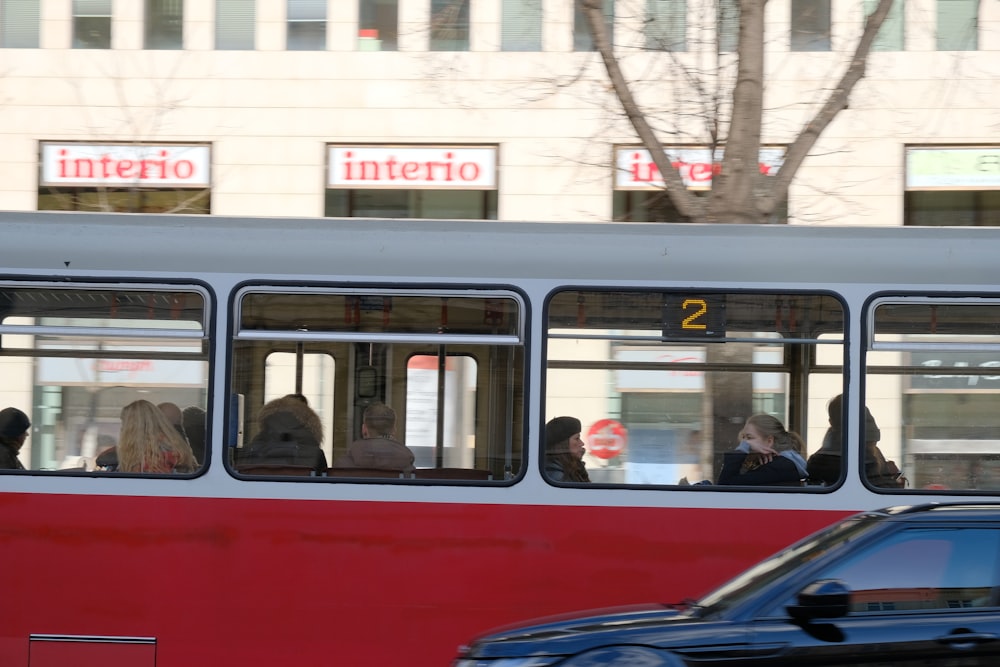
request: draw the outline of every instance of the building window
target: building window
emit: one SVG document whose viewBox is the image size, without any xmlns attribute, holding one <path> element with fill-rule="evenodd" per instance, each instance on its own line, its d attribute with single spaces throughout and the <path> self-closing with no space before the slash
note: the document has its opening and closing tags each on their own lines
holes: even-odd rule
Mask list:
<svg viewBox="0 0 1000 667">
<path fill-rule="evenodd" d="M 111 0 L 73 0 L 73 48 L 88 49 L 109 49 L 111 45 Z"/>
<path fill-rule="evenodd" d="M 542 51 L 542 23 L 543 19 L 542 0 L 503 0 L 502 10 L 501 51 Z"/>
<path fill-rule="evenodd" d="M 209 214 L 211 201 L 210 150 L 209 145 L 163 145 L 66 143 L 42 142 L 41 147 L 41 175 L 38 192 L 38 210 Z"/>
<path fill-rule="evenodd" d="M 0 0 L 0 47 L 7 48 L 39 48 L 40 20 L 40 2 L 27 0 Z"/>
<path fill-rule="evenodd" d="M 894 0 L 889 12 L 880 28 L 872 47 L 872 51 L 904 51 L 905 37 L 904 8 L 905 4 L 904 0 Z M 878 0 L 865 0 L 865 6 L 866 16 L 874 12 L 878 4 Z"/>
<path fill-rule="evenodd" d="M 937 21 L 936 48 L 940 51 L 963 51 L 976 50 L 978 46 L 978 0 L 937 0 Z"/>
<path fill-rule="evenodd" d="M 791 51 L 831 51 L 831 7 L 830 0 L 791 0 Z"/>
<path fill-rule="evenodd" d="M 646 0 L 646 10 L 645 29 L 646 47 L 651 50 L 666 51 L 686 51 L 687 5 L 686 0 Z"/>
<path fill-rule="evenodd" d="M 469 51 L 469 0 L 432 0 L 430 26 L 430 51 Z"/>
<path fill-rule="evenodd" d="M 596 47 L 585 15 L 578 1 L 574 1 L 574 51 L 595 51 Z M 604 0 L 603 9 L 605 20 L 605 26 L 610 42 L 614 45 L 614 0 Z"/>
<path fill-rule="evenodd" d="M 171 50 L 183 48 L 183 0 L 146 0 L 145 9 L 145 48 L 152 50 Z"/>
<path fill-rule="evenodd" d="M 327 23 L 326 8 L 326 0 L 288 0 L 287 11 L 287 50 L 304 50 L 309 51 L 326 49 L 326 29 Z"/>
<path fill-rule="evenodd" d="M 739 34 L 739 26 L 740 12 L 738 0 L 719 0 L 717 6 L 717 19 L 718 53 L 733 53 L 737 51 Z"/>
<path fill-rule="evenodd" d="M 328 147 L 328 176 L 325 215 L 329 217 L 367 217 L 465 219 L 497 219 L 497 148 L 493 146 L 400 146 L 378 145 L 340 145 Z"/>
<path fill-rule="evenodd" d="M 359 9 L 359 25 L 358 50 L 365 51 L 398 51 L 398 0 L 360 0 Z"/>
<path fill-rule="evenodd" d="M 255 10 L 256 0 L 216 0 L 216 50 L 253 50 L 255 46 L 255 22 L 256 14 Z"/>
<path fill-rule="evenodd" d="M 615 152 L 613 215 L 614 221 L 641 222 L 690 222 L 678 212 L 665 189 L 665 183 L 648 150 L 640 147 L 618 147 Z M 708 147 L 677 146 L 664 149 L 670 164 L 678 171 L 684 185 L 695 195 L 702 196 L 711 190 L 714 177 L 721 170 L 722 149 L 716 149 L 714 157 Z M 759 171 L 764 176 L 776 175 L 784 159 L 784 149 L 780 147 L 761 147 L 759 154 Z M 776 224 L 787 224 L 787 204 L 782 204 L 775 211 L 769 221 Z"/>
<path fill-rule="evenodd" d="M 906 152 L 904 214 L 904 224 L 915 226 L 1000 226 L 1000 146 L 968 147 L 943 147 L 907 147 Z"/>
</svg>

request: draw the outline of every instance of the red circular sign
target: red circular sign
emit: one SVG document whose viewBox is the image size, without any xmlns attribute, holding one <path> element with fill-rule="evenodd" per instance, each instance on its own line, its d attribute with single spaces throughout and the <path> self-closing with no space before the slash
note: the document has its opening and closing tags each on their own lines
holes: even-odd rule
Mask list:
<svg viewBox="0 0 1000 667">
<path fill-rule="evenodd" d="M 595 456 L 602 459 L 610 459 L 620 455 L 625 449 L 627 442 L 627 430 L 619 421 L 608 419 L 602 419 L 593 424 L 587 431 L 586 444 L 589 451 Z"/>
</svg>

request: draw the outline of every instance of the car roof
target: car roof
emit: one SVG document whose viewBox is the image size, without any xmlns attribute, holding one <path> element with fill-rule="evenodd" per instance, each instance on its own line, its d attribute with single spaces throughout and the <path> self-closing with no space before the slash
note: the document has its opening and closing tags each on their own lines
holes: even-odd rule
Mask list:
<svg viewBox="0 0 1000 667">
<path fill-rule="evenodd" d="M 983 502 L 971 501 L 964 502 L 929 503 L 916 505 L 895 506 L 882 509 L 874 514 L 884 513 L 897 520 L 905 521 L 912 520 L 920 521 L 927 520 L 933 520 L 952 521 L 956 519 L 983 520 L 991 520 L 1000 519 L 1000 502 Z"/>
</svg>

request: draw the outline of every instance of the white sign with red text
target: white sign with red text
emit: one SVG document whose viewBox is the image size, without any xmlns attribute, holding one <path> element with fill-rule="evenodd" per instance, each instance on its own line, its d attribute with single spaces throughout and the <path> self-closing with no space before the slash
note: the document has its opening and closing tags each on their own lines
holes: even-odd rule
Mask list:
<svg viewBox="0 0 1000 667">
<path fill-rule="evenodd" d="M 497 148 L 489 146 L 464 147 L 450 146 L 384 146 L 330 145 L 328 149 L 328 168 L 327 187 L 343 189 L 378 188 L 405 189 L 495 189 L 497 182 Z"/>
<path fill-rule="evenodd" d="M 636 190 L 661 189 L 665 186 L 663 178 L 647 150 L 638 147 L 616 148 L 615 190 Z M 686 187 L 690 189 L 707 189 L 711 187 L 713 177 L 721 169 L 722 149 L 715 149 L 714 161 L 709 148 L 666 148 L 665 152 L 674 168 L 677 169 Z M 759 169 L 763 175 L 775 175 L 783 163 L 785 148 L 761 148 L 759 154 Z"/>
<path fill-rule="evenodd" d="M 210 187 L 210 148 L 206 145 L 164 145 L 53 143 L 43 142 L 41 146 L 41 185 L 58 186 L 105 186 L 138 185 L 153 187 Z"/>
</svg>

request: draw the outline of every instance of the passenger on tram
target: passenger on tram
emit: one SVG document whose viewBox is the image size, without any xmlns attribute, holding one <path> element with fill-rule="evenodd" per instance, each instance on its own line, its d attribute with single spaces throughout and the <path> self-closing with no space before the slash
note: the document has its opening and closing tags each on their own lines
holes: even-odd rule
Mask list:
<svg viewBox="0 0 1000 667">
<path fill-rule="evenodd" d="M 157 405 L 157 408 L 160 409 L 177 431 L 185 440 L 189 440 L 183 424 L 183 414 L 179 406 L 171 402 L 162 402 Z"/>
<path fill-rule="evenodd" d="M 413 471 L 415 458 L 413 452 L 402 443 L 395 439 L 396 413 L 392 408 L 381 402 L 369 404 L 363 413 L 362 438 L 352 443 L 346 453 L 337 458 L 333 468 L 363 468 L 377 470 L 397 471 L 407 474 Z"/>
<path fill-rule="evenodd" d="M 18 454 L 28 436 L 31 424 L 29 419 L 25 413 L 13 406 L 0 410 L 0 469 L 24 470 L 25 468 L 18 458 Z"/>
<path fill-rule="evenodd" d="M 185 408 L 182 412 L 182 420 L 184 431 L 187 436 L 189 443 L 196 458 L 202 465 L 205 462 L 206 412 L 202 407 L 192 405 Z"/>
<path fill-rule="evenodd" d="M 121 429 L 117 445 L 118 471 L 133 473 L 186 473 L 195 471 L 199 465 L 188 443 L 177 431 L 174 426 L 159 408 L 151 402 L 140 399 L 125 406 L 121 413 Z"/>
<path fill-rule="evenodd" d="M 800 485 L 807 476 L 806 461 L 803 456 L 805 445 L 799 434 L 786 430 L 782 422 L 769 414 L 755 414 L 748 419 L 740 434 L 741 441 L 737 448 L 724 454 L 723 466 L 717 483 L 721 485 Z"/>
<path fill-rule="evenodd" d="M 842 473 L 842 455 L 844 439 L 841 429 L 843 394 L 837 394 L 828 404 L 829 427 L 819 450 L 809 457 L 808 464 L 809 480 L 827 485 L 832 485 L 838 482 Z M 865 471 L 868 481 L 875 486 L 887 488 L 903 488 L 906 482 L 895 462 L 886 459 L 877 445 L 880 439 L 880 430 L 870 410 L 865 407 Z"/>
<path fill-rule="evenodd" d="M 584 442 L 581 437 L 582 425 L 578 418 L 566 416 L 562 416 L 551 419 L 545 426 L 545 474 L 551 481 L 586 482 L 591 481 L 583 459 L 586 450 Z"/>
<path fill-rule="evenodd" d="M 271 464 L 305 466 L 311 467 L 317 474 L 324 473 L 328 468 L 326 457 L 321 447 L 323 439 L 323 428 L 319 416 L 301 399 L 293 395 L 287 395 L 271 401 L 264 405 L 258 414 L 258 432 L 239 457 L 238 464 Z"/>
</svg>

